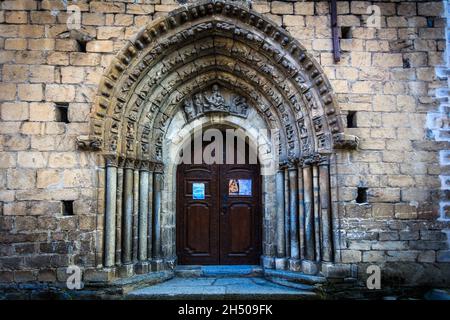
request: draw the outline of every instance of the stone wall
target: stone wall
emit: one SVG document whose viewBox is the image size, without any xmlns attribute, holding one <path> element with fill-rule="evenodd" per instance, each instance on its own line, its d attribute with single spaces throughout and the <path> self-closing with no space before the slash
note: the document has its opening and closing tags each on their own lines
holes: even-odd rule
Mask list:
<svg viewBox="0 0 450 320">
<path fill-rule="evenodd" d="M 445 21 L 442 1 L 338 1 L 338 20 L 343 32 L 341 41 L 342 57 L 339 63 L 333 62 L 329 8 L 328 1 L 253 1 L 253 8 L 281 25 L 303 44 L 323 67 L 334 88 L 344 120 L 357 128 L 346 128 L 346 133 L 360 137 L 360 150 L 338 153 L 334 182 L 337 187 L 335 208 L 340 219 L 340 262 L 355 264 L 383 264 L 400 282 L 415 283 L 419 277 L 412 271 L 421 272 L 420 281 L 437 283 L 447 276 L 450 254 L 446 233 L 442 231 L 449 226 L 449 215 L 439 212 L 439 201 L 444 197 L 439 176 L 446 174 L 447 167 L 439 165 L 439 151 L 449 149 L 448 142 L 435 140 L 426 123 L 427 113 L 437 109 L 436 90 L 447 85 L 436 76 L 436 67 L 444 65 L 445 35 Z M 69 5 L 75 3 L 81 11 L 82 33 L 68 30 L 67 20 L 72 15 L 61 0 L 19 0 L 1 2 L 0 25 L 0 209 L 0 282 L 52 281 L 65 279 L 65 266 L 74 263 L 88 268 L 96 265 L 96 231 L 102 221 L 97 219 L 97 168 L 99 164 L 94 153 L 77 150 L 76 136 L 89 134 L 89 114 L 101 75 L 117 51 L 147 23 L 179 6 L 174 0 L 68 1 Z M 380 26 L 367 27 L 367 7 L 374 4 L 381 9 Z M 362 199 L 365 187 L 367 192 L 367 203 L 357 204 L 359 186 Z M 388 264 L 406 262 L 408 267 L 393 269 Z M 359 269 L 363 278 L 364 267 Z"/>
</svg>

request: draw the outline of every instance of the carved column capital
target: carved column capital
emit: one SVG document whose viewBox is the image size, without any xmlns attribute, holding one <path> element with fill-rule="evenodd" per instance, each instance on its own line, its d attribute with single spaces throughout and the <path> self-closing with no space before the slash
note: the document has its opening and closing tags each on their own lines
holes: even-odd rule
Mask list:
<svg viewBox="0 0 450 320">
<path fill-rule="evenodd" d="M 141 160 L 140 162 L 139 169 L 142 171 L 150 171 L 150 161 L 148 160 Z"/>
<path fill-rule="evenodd" d="M 118 159 L 117 155 L 113 154 L 106 154 L 105 156 L 104 154 L 105 163 L 106 167 L 117 167 L 119 162 Z"/>
<path fill-rule="evenodd" d="M 287 164 L 287 165 L 288 170 L 293 170 L 297 169 L 299 161 L 299 159 L 297 158 L 290 158 Z"/>
<path fill-rule="evenodd" d="M 284 162 L 280 162 L 279 165 L 279 170 L 283 171 L 284 170 L 288 168 L 288 162 L 286 161 L 282 161 Z"/>
<path fill-rule="evenodd" d="M 305 166 L 316 165 L 320 162 L 322 157 L 320 154 L 316 153 L 309 155 L 303 158 L 302 159 L 303 165 Z"/>
<path fill-rule="evenodd" d="M 152 162 L 153 170 L 156 173 L 163 173 L 164 171 L 164 164 L 161 162 Z"/>
<path fill-rule="evenodd" d="M 131 158 L 126 158 L 124 161 L 124 168 L 129 169 L 134 169 L 136 165 L 136 160 Z"/>
<path fill-rule="evenodd" d="M 124 167 L 126 158 L 122 156 L 119 156 L 118 159 L 118 167 L 122 168 Z"/>
<path fill-rule="evenodd" d="M 325 166 L 329 165 L 330 160 L 330 156 L 327 154 L 323 154 L 319 155 L 320 157 L 318 161 L 319 166 Z"/>
</svg>

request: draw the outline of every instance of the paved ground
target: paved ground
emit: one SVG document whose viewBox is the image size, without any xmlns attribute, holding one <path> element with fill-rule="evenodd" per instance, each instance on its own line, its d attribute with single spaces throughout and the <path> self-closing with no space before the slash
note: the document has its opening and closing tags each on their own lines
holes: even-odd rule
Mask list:
<svg viewBox="0 0 450 320">
<path fill-rule="evenodd" d="M 271 282 L 259 277 L 209 277 L 187 278 L 177 277 L 166 282 L 136 290 L 129 292 L 126 298 L 129 299 L 221 299 L 245 298 L 250 299 L 313 299 L 317 298 L 316 294 L 311 291 L 305 290 L 300 290 L 279 285 Z"/>
</svg>

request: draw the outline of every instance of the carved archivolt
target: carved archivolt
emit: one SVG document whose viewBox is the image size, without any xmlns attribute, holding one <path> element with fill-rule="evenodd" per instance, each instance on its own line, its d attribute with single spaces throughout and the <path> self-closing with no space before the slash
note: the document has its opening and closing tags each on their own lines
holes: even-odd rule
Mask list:
<svg viewBox="0 0 450 320">
<path fill-rule="evenodd" d="M 166 130 L 174 114 L 182 108 L 188 121 L 200 115 L 210 112 L 224 112 L 246 117 L 249 104 L 253 106 L 264 118 L 270 127 L 281 129 L 282 149 L 279 155 L 285 159 L 306 159 L 318 153 L 331 153 L 334 141 L 338 141 L 343 131 L 331 87 L 319 65 L 308 55 L 305 49 L 284 30 L 280 28 L 263 16 L 234 2 L 218 1 L 204 1 L 171 12 L 168 17 L 162 17 L 152 22 L 135 36 L 114 59 L 102 79 L 92 118 L 92 130 L 91 139 L 97 143 L 104 154 L 138 160 L 161 161 L 162 144 Z"/>
<path fill-rule="evenodd" d="M 199 117 L 209 113 L 218 113 L 235 115 L 246 118 L 248 114 L 249 106 L 246 98 L 240 95 L 232 94 L 224 94 L 219 85 L 216 83 L 212 85 L 211 90 L 196 93 L 184 100 L 183 105 L 182 103 L 184 113 L 187 121 L 191 121 Z"/>
</svg>

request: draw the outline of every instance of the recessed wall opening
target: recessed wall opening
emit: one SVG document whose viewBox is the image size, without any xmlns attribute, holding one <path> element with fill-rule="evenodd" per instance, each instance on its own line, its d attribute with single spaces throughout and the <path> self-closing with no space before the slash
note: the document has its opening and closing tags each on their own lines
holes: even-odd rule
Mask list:
<svg viewBox="0 0 450 320">
<path fill-rule="evenodd" d="M 432 17 L 427 17 L 427 27 L 431 27 L 430 28 L 434 27 L 434 18 Z"/>
<path fill-rule="evenodd" d="M 357 192 L 357 194 L 356 203 L 363 204 L 368 203 L 367 190 L 369 189 L 366 187 L 358 187 Z"/>
<path fill-rule="evenodd" d="M 409 58 L 405 57 L 403 57 L 403 68 L 411 68 L 411 64 Z"/>
<path fill-rule="evenodd" d="M 74 215 L 73 204 L 74 201 L 72 200 L 63 200 L 62 203 L 62 215 L 65 216 L 70 216 Z"/>
<path fill-rule="evenodd" d="M 55 107 L 56 113 L 56 121 L 59 122 L 68 123 L 70 122 L 68 116 L 68 110 L 69 104 L 67 103 L 56 103 Z"/>
<path fill-rule="evenodd" d="M 356 111 L 348 111 L 347 118 L 347 128 L 357 128 L 357 122 Z"/>
<path fill-rule="evenodd" d="M 341 29 L 341 39 L 351 39 L 352 37 L 352 28 L 347 26 L 342 26 Z"/>
</svg>

